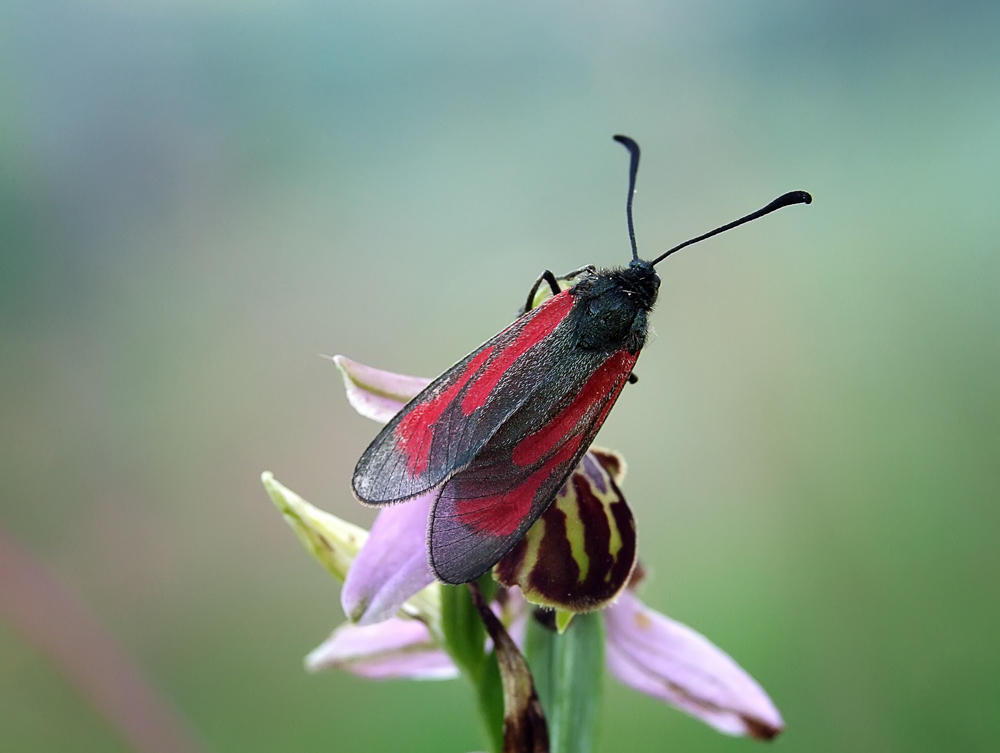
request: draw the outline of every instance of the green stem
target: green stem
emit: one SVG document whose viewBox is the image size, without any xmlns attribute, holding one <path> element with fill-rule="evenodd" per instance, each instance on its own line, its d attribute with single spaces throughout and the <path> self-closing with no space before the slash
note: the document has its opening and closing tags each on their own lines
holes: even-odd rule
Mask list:
<svg viewBox="0 0 1000 753">
<path fill-rule="evenodd" d="M 533 674 L 536 688 L 548 721 L 550 753 L 590 753 L 595 746 L 603 683 L 604 651 L 604 625 L 600 613 L 577 614 L 562 636 L 529 617 L 525 653 Z"/>
<path fill-rule="evenodd" d="M 493 652 L 487 654 L 485 650 L 486 633 L 481 619 L 472 601 L 468 588 L 464 586 L 442 586 L 442 627 L 447 651 L 475 691 L 478 713 L 492 753 L 502 753 L 503 747 L 504 702 L 503 692 L 497 660 Z M 491 577 L 487 574 L 488 581 L 480 580 L 480 586 L 489 599 L 495 591 L 495 585 Z"/>
</svg>

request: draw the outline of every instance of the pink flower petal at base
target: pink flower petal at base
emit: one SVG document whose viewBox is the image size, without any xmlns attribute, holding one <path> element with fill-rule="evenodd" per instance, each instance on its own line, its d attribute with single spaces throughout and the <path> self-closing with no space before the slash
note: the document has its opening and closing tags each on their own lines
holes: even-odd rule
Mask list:
<svg viewBox="0 0 1000 753">
<path fill-rule="evenodd" d="M 397 374 L 358 363 L 338 354 L 332 358 L 342 374 L 349 403 L 360 415 L 385 424 L 408 402 L 425 388 L 432 381 L 426 378 Z"/>
<path fill-rule="evenodd" d="M 633 594 L 627 591 L 604 614 L 607 633 L 606 653 L 608 668 L 624 684 L 669 703 L 702 720 L 721 732 L 733 735 L 746 735 L 771 740 L 785 727 L 782 718 L 767 694 L 734 660 L 697 632 L 648 608 Z"/>
<path fill-rule="evenodd" d="M 426 626 L 420 621 L 395 617 L 373 625 L 365 626 L 345 624 L 336 629 L 328 639 L 307 656 L 305 662 L 307 669 L 314 672 L 331 668 L 338 668 L 369 679 L 385 679 L 396 678 L 430 680 L 452 679 L 458 676 L 458 670 L 448 655 L 437 646 Z"/>
<path fill-rule="evenodd" d="M 401 504 L 385 508 L 378 514 L 368 541 L 359 553 L 345 580 L 341 595 L 342 606 L 350 619 L 361 625 L 369 625 L 393 617 L 406 600 L 435 580 L 427 561 L 425 533 L 430 507 L 438 492 L 432 491 Z M 385 424 L 410 400 L 430 383 L 430 379 L 393 373 L 355 362 L 341 355 L 332 357 L 342 375 L 349 403 L 360 415 Z"/>
<path fill-rule="evenodd" d="M 438 492 L 432 491 L 401 504 L 385 508 L 378 515 L 365 544 L 359 552 L 347 574 L 341 594 L 341 600 L 346 616 L 360 625 L 368 625 L 393 617 L 400 609 L 405 601 L 435 580 L 427 559 L 426 542 L 426 527 L 430 508 Z"/>
</svg>

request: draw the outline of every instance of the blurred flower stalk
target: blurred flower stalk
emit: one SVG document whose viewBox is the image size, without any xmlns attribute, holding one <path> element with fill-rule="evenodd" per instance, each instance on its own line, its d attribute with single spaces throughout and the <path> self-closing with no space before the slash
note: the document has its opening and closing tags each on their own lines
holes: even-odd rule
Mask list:
<svg viewBox="0 0 1000 753">
<path fill-rule="evenodd" d="M 784 728 L 781 716 L 763 689 L 730 657 L 697 632 L 645 606 L 635 593 L 643 578 L 637 563 L 634 519 L 619 488 L 625 474 L 625 461 L 615 452 L 592 447 L 548 509 L 516 547 L 493 570 L 467 589 L 437 583 L 427 560 L 426 530 L 433 492 L 382 510 L 369 532 L 312 506 L 265 472 L 261 478 L 269 495 L 308 550 L 342 583 L 341 602 L 349 620 L 305 658 L 310 671 L 337 667 L 366 678 L 448 679 L 464 675 L 474 688 L 490 747 L 495 751 L 546 751 L 585 753 L 593 749 L 605 667 L 626 685 L 675 706 L 726 734 L 772 739 Z M 351 405 L 362 415 L 385 424 L 431 380 L 382 371 L 336 356 Z"/>
</svg>

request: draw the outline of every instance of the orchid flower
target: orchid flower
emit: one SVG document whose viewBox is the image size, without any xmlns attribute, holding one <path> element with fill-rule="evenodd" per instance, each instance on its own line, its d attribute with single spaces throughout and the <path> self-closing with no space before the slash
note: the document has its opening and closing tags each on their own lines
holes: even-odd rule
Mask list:
<svg viewBox="0 0 1000 753">
<path fill-rule="evenodd" d="M 608 670 L 626 685 L 673 705 L 724 733 L 771 739 L 783 730 L 783 719 L 762 687 L 728 655 L 699 633 L 647 607 L 633 592 L 640 578 L 632 576 L 636 559 L 634 523 L 619 489 L 626 467 L 618 453 L 592 447 L 560 492 L 549 511 L 565 519 L 588 503 L 612 525 L 605 537 L 611 556 L 597 558 L 580 555 L 580 541 L 559 553 L 545 538 L 546 513 L 507 557 L 494 568 L 494 577 L 509 588 L 501 619 L 520 644 L 528 602 L 556 609 L 563 628 L 572 614 L 601 608 L 606 639 L 604 654 Z M 352 622 L 341 626 L 305 660 L 310 670 L 338 667 L 369 678 L 442 679 L 458 675 L 458 669 L 441 647 L 440 626 L 430 605 L 439 603 L 435 579 L 427 560 L 425 530 L 434 492 L 381 510 L 364 543 L 354 549 L 349 567 L 330 571 L 344 580 L 341 603 Z M 337 356 L 333 358 L 342 373 L 350 404 L 362 415 L 385 424 L 431 380 L 386 372 Z M 567 557 L 576 559 L 575 580 L 605 584 L 592 594 L 567 594 L 568 578 L 547 591 L 546 584 L 565 570 Z M 278 497 L 291 493 L 266 476 L 265 484 L 290 521 L 296 524 Z M 298 531 L 315 555 L 325 554 L 313 544 Z M 325 533 L 319 537 L 334 542 L 338 537 Z M 310 518 L 300 506 L 297 519 Z M 590 570 L 603 567 L 595 577 Z"/>
</svg>

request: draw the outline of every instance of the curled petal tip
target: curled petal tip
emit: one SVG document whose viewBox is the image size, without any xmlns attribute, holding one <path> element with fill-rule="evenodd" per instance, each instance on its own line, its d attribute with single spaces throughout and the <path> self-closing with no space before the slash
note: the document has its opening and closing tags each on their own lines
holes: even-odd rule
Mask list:
<svg viewBox="0 0 1000 753">
<path fill-rule="evenodd" d="M 728 655 L 697 632 L 648 608 L 627 590 L 614 605 L 605 612 L 608 639 L 607 658 L 609 668 L 621 681 L 639 691 L 660 699 L 700 719 L 721 732 L 732 735 L 747 735 L 761 739 L 773 739 L 782 731 L 784 724 L 778 710 L 761 686 Z"/>
<path fill-rule="evenodd" d="M 341 355 L 335 355 L 332 359 L 342 375 L 349 403 L 361 415 L 381 423 L 386 423 L 408 402 L 427 386 L 431 380 L 418 377 L 397 374 L 361 364 Z"/>
<path fill-rule="evenodd" d="M 746 727 L 746 734 L 751 737 L 765 741 L 769 741 L 774 739 L 783 732 L 784 728 L 783 721 L 779 717 L 777 725 L 750 718 L 744 716 L 743 721 Z"/>
<path fill-rule="evenodd" d="M 571 623 L 575 614 L 574 612 L 569 612 L 557 609 L 555 612 L 555 622 L 557 633 L 562 636 L 566 631 Z"/>
</svg>

